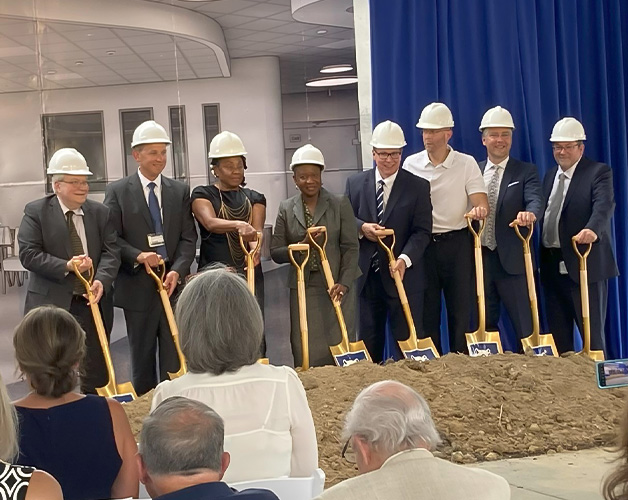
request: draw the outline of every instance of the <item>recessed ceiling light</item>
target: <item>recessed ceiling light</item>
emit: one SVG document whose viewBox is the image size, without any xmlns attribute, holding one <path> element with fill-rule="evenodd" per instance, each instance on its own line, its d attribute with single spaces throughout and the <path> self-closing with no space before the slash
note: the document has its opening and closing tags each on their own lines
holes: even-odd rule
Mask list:
<svg viewBox="0 0 628 500">
<path fill-rule="evenodd" d="M 94 36 L 93 35 L 92 33 L 89 33 L 85 36 L 90 37 Z"/>
<path fill-rule="evenodd" d="M 55 70 L 48 70 L 47 73 L 49 75 L 53 75 L 57 73 L 57 71 Z"/>
<path fill-rule="evenodd" d="M 77 60 L 76 62 L 75 60 L 75 65 L 78 66 L 82 66 L 84 63 L 85 62 L 81 60 Z"/>
<path fill-rule="evenodd" d="M 106 50 L 106 55 L 111 56 L 115 55 L 116 53 L 116 51 L 114 50 L 108 50 L 107 52 Z"/>
<path fill-rule="evenodd" d="M 313 79 L 306 82 L 306 86 L 311 87 L 327 87 L 347 85 L 352 84 L 357 82 L 358 80 L 357 76 L 351 75 L 345 75 L 341 76 L 332 76 L 320 78 Z"/>
<path fill-rule="evenodd" d="M 337 65 L 327 65 L 323 67 L 320 71 L 320 73 L 340 73 L 350 71 L 354 69 L 352 65 L 348 64 L 341 64 Z"/>
<path fill-rule="evenodd" d="M 320 29 L 315 32 L 320 35 L 325 34 L 328 32 L 326 29 Z"/>
</svg>

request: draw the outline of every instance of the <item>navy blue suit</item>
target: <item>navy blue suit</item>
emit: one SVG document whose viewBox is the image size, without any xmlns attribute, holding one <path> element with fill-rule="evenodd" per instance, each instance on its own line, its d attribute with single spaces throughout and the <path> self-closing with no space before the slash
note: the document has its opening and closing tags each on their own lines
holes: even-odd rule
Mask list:
<svg viewBox="0 0 628 500">
<path fill-rule="evenodd" d="M 598 237 L 587 260 L 589 289 L 591 332 L 591 349 L 603 350 L 605 346 L 604 331 L 607 303 L 607 280 L 619 274 L 614 256 L 610 222 L 615 207 L 612 172 L 608 165 L 593 161 L 583 156 L 576 167 L 565 197 L 558 225 L 560 249 L 552 249 L 541 246 L 541 275 L 550 330 L 554 336 L 559 352 L 573 350 L 573 321 L 583 332 L 579 282 L 579 261 L 573 250 L 571 238 L 585 228 L 594 231 Z M 547 208 L 557 169 L 557 165 L 546 174 L 543 185 L 544 203 Z M 563 261 L 568 274 L 561 273 L 560 267 Z"/>
<path fill-rule="evenodd" d="M 155 500 L 219 500 L 223 499 L 262 500 L 278 500 L 277 496 L 269 490 L 253 488 L 240 491 L 236 491 L 223 482 L 210 482 L 192 486 L 160 496 L 155 498 Z"/>
<path fill-rule="evenodd" d="M 497 245 L 494 251 L 483 245 L 484 276 L 486 307 L 486 326 L 489 331 L 497 331 L 502 301 L 519 339 L 529 336 L 532 330 L 532 325 L 525 270 L 522 243 L 509 225 L 522 210 L 534 213 L 538 221 L 542 216 L 542 200 L 541 187 L 536 165 L 509 158 L 501 179 L 495 213 L 495 237 Z M 487 161 L 479 162 L 480 169 L 484 173 Z M 522 229 L 524 235 L 526 230 Z"/>
<path fill-rule="evenodd" d="M 395 231 L 396 241 L 394 253 L 397 258 L 402 254 L 407 255 L 413 264 L 406 271 L 403 281 L 416 328 L 421 331 L 423 294 L 425 283 L 423 255 L 429 243 L 432 226 L 432 210 L 429 182 L 404 170 L 399 169 L 386 204 L 382 225 Z M 390 317 L 391 329 L 398 340 L 408 339 L 408 329 L 394 282 L 388 271 L 388 257 L 379 244 L 362 237 L 360 241 L 359 266 L 362 274 L 357 283 L 360 307 L 359 324 L 359 336 L 365 343 L 374 361 L 382 361 L 385 336 L 386 316 Z M 358 229 L 365 223 L 377 223 L 375 169 L 371 169 L 352 176 L 346 182 L 346 193 L 352 205 Z M 381 269 L 377 272 L 373 269 L 372 259 L 376 252 Z"/>
</svg>

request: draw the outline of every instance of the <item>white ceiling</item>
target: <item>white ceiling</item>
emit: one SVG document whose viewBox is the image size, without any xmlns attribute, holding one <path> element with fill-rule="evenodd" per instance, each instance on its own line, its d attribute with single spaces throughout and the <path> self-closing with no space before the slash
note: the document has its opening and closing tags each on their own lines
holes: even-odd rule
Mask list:
<svg viewBox="0 0 628 500">
<path fill-rule="evenodd" d="M 30 90 L 68 88 L 206 78 L 223 76 L 215 55 L 209 47 L 198 42 L 169 35 L 125 28 L 97 27 L 55 22 L 27 21 L 0 17 L 0 92 L 13 92 Z M 272 55 L 280 57 L 282 93 L 305 92 L 304 80 L 318 76 L 321 67 L 326 64 L 355 63 L 354 36 L 353 29 L 300 23 L 292 18 L 290 0 L 225 0 L 203 1 L 168 0 L 144 0 L 148 12 L 151 3 L 158 2 L 198 12 L 215 20 L 223 28 L 230 57 L 235 58 Z"/>
</svg>

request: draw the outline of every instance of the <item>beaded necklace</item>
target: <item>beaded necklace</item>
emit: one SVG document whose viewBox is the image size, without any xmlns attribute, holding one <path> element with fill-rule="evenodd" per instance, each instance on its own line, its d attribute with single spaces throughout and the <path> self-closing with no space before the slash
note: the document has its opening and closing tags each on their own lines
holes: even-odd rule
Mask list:
<svg viewBox="0 0 628 500">
<path fill-rule="evenodd" d="M 238 207 L 232 208 L 225 204 L 222 195 L 220 187 L 216 185 L 219 193 L 220 201 L 220 208 L 217 217 L 227 220 L 232 220 L 245 221 L 250 224 L 252 221 L 252 207 L 250 201 L 239 187 L 237 191 L 244 194 L 244 203 Z M 240 245 L 239 231 L 228 231 L 226 234 L 229 250 L 234 263 L 238 264 L 244 262 L 244 253 Z"/>
</svg>

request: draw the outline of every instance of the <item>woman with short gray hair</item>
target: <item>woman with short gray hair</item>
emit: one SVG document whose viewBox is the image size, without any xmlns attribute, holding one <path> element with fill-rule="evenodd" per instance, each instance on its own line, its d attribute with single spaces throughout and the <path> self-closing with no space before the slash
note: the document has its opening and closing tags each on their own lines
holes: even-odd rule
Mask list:
<svg viewBox="0 0 628 500">
<path fill-rule="evenodd" d="M 231 454 L 231 463 L 224 479 L 227 483 L 284 476 L 309 477 L 317 467 L 317 445 L 313 421 L 303 386 L 293 369 L 285 366 L 266 365 L 257 362 L 263 333 L 263 320 L 258 304 L 241 276 L 222 267 L 202 272 L 189 282 L 179 297 L 176 309 L 182 351 L 186 358 L 189 372 L 179 378 L 159 384 L 154 393 L 151 410 L 155 409 L 160 402 L 172 396 L 183 396 L 203 402 L 220 414 L 225 422 L 225 450 Z"/>
</svg>

